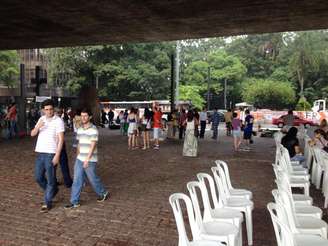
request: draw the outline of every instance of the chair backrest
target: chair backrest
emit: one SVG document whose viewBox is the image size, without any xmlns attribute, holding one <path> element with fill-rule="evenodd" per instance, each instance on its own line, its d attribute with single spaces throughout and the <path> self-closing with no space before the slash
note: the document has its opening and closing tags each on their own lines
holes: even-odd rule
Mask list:
<svg viewBox="0 0 328 246">
<path fill-rule="evenodd" d="M 221 201 L 219 196 L 217 195 L 217 191 L 216 189 L 214 180 L 212 176 L 206 173 L 198 173 L 197 176 L 198 179 L 201 184 L 201 188 L 202 186 L 204 191 L 205 196 L 207 193 L 207 198 L 209 199 L 203 198 L 203 202 L 204 200 L 208 200 L 208 203 L 204 204 L 204 219 L 207 218 L 207 213 L 212 209 L 210 201 L 212 201 L 213 204 L 215 209 L 221 208 L 223 205 L 222 201 Z M 210 190 L 211 196 L 209 196 L 209 194 L 208 190 L 206 186 L 206 181 L 208 182 Z M 205 191 L 206 189 L 206 193 Z"/>
<path fill-rule="evenodd" d="M 283 215 L 279 218 L 284 221 L 289 227 L 292 232 L 294 233 L 298 233 L 298 231 L 296 225 L 296 221 L 295 212 L 293 208 L 291 199 L 287 192 L 283 190 L 279 190 L 279 198 L 277 204 L 278 204 L 282 207 L 284 211 L 284 215 Z"/>
<path fill-rule="evenodd" d="M 294 238 L 292 233 L 287 225 L 280 219 L 279 218 L 278 211 L 282 209 L 275 203 L 267 203 L 267 208 L 270 214 L 274 229 L 276 237 L 277 245 L 280 246 L 295 246 Z"/>
<path fill-rule="evenodd" d="M 196 189 L 197 188 L 201 189 L 200 184 L 200 182 L 196 181 L 192 181 L 187 183 L 187 188 L 189 192 L 193 207 L 194 208 L 195 220 L 200 231 L 202 231 L 203 218 L 200 207 Z"/>
<path fill-rule="evenodd" d="M 183 213 L 181 208 L 180 201 L 183 201 L 186 205 L 189 223 L 191 229 L 192 235 L 194 240 L 198 238 L 200 233 L 194 214 L 192 203 L 189 197 L 186 195 L 182 193 L 174 193 L 169 197 L 169 201 L 173 210 L 174 215 L 177 227 L 179 238 L 179 246 L 188 246 L 189 244 L 189 239 L 188 239 L 186 231 L 183 217 Z"/>
<path fill-rule="evenodd" d="M 313 147 L 313 152 L 315 160 L 319 166 L 320 165 L 322 168 L 323 166 L 323 161 L 322 163 L 323 156 L 322 151 L 321 149 L 317 147 Z"/>
<path fill-rule="evenodd" d="M 223 171 L 221 167 L 212 167 L 211 170 L 213 174 L 216 185 L 218 190 L 219 196 L 224 206 L 224 203 L 225 205 L 227 199 L 227 195 L 224 189 L 223 179 L 224 179 L 223 175 L 222 174 Z"/>
<path fill-rule="evenodd" d="M 233 187 L 231 181 L 230 175 L 227 163 L 224 161 L 220 160 L 216 160 L 215 162 L 217 166 L 222 167 L 224 171 L 226 180 L 226 183 L 229 189 L 233 189 Z"/>
</svg>

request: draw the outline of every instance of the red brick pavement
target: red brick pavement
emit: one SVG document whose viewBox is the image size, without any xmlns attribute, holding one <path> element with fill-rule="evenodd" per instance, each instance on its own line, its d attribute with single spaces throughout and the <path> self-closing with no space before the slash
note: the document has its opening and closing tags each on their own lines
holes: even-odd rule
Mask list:
<svg viewBox="0 0 328 246">
<path fill-rule="evenodd" d="M 111 193 L 111 198 L 103 203 L 97 203 L 95 194 L 89 185 L 85 188 L 81 196 L 82 207 L 68 211 L 63 209 L 63 205 L 69 201 L 70 190 L 62 186 L 55 200 L 54 207 L 48 214 L 39 213 L 42 193 L 33 179 L 33 174 L 35 154 L 33 153 L 34 141 L 29 138 L 4 142 L 0 142 L 0 245 L 95 245 L 99 246 L 112 245 L 122 246 L 129 245 L 177 245 L 178 237 L 172 212 L 168 200 L 169 195 L 174 192 L 186 192 L 186 183 L 196 179 L 195 175 L 199 172 L 210 172 L 210 167 L 214 165 L 213 161 L 218 158 L 228 161 L 233 182 L 236 187 L 244 187 L 253 191 L 255 204 L 255 209 L 253 214 L 254 226 L 254 246 L 261 245 L 271 246 L 276 244 L 270 219 L 265 207 L 268 202 L 272 200 L 270 191 L 274 188 L 272 166 L 274 148 L 272 139 L 256 138 L 254 146 L 256 151 L 232 154 L 231 139 L 226 137 L 221 138 L 218 143 L 208 139 L 200 141 L 200 153 L 198 158 L 182 158 L 182 143 L 178 141 L 167 141 L 163 143 L 159 151 L 151 150 L 138 150 L 128 151 L 125 137 L 118 136 L 118 131 L 102 131 L 99 147 L 100 158 L 98 172 L 102 180 Z M 322 207 L 322 198 L 319 193 L 312 190 L 315 199 Z M 73 149 L 68 147 L 71 168 L 72 168 L 74 155 Z M 69 136 L 66 143 L 70 143 Z M 244 227 L 244 240 L 246 239 Z M 327 215 L 325 211 L 325 220 Z"/>
</svg>

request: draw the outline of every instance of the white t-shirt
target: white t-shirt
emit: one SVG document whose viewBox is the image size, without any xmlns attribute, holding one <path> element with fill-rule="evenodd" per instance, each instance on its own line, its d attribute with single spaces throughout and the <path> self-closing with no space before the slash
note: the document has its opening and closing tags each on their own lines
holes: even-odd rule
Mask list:
<svg viewBox="0 0 328 246">
<path fill-rule="evenodd" d="M 202 112 L 199 113 L 200 119 L 200 121 L 206 121 L 207 119 L 207 113 L 202 111 Z"/>
<path fill-rule="evenodd" d="M 56 153 L 57 146 L 58 142 L 58 137 L 56 136 L 60 133 L 65 131 L 64 123 L 62 119 L 56 115 L 51 118 L 48 119 L 44 116 L 40 117 L 39 121 L 38 122 L 42 121 L 45 123 L 43 127 L 39 130 L 39 133 L 35 150 L 35 152 L 42 153 Z"/>
</svg>

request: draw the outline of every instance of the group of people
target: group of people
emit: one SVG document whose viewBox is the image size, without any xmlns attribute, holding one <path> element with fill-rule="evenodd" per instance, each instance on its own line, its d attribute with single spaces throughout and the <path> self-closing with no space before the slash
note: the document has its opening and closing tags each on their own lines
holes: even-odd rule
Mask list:
<svg viewBox="0 0 328 246">
<path fill-rule="evenodd" d="M 232 112 L 232 110 L 228 109 L 224 116 L 226 124 L 226 132 L 228 137 L 232 134 L 234 141 L 233 140 L 234 151 L 251 151 L 250 144 L 253 143 L 253 139 L 252 141 L 254 117 L 249 113 L 251 112 L 247 109 L 244 111 L 245 115 L 245 117 L 238 116 L 237 112 Z M 242 136 L 244 140 L 244 145 L 242 146 L 241 147 L 242 141 Z"/>
<path fill-rule="evenodd" d="M 304 164 L 305 160 L 299 140 L 297 136 L 298 130 L 296 127 L 292 126 L 294 118 L 292 109 L 290 110 L 286 116 L 286 122 L 284 122 L 288 128 L 285 128 L 284 131 L 288 130 L 283 138 L 282 137 L 281 143 L 288 151 L 290 157 L 292 161 L 298 161 L 302 164 Z M 310 146 L 315 146 L 328 152 L 328 123 L 326 119 L 323 119 L 320 123 L 317 129 L 314 130 L 314 136 L 309 142 Z"/>
<path fill-rule="evenodd" d="M 59 191 L 56 176 L 56 167 L 61 161 L 65 144 L 64 136 L 65 128 L 64 122 L 60 116 L 55 113 L 54 103 L 51 99 L 47 99 L 42 104 L 43 117 L 42 115 L 31 132 L 32 137 L 37 136 L 37 141 L 35 149 L 37 156 L 35 164 L 35 179 L 44 192 L 44 203 L 41 208 L 41 212 L 46 212 L 50 210 L 53 205 L 52 201 Z M 83 109 L 80 113 L 81 124 L 76 133 L 76 137 L 78 141 L 77 148 L 77 154 L 74 169 L 74 177 L 71 186 L 71 194 L 70 203 L 64 208 L 75 208 L 80 206 L 80 195 L 86 178 L 98 195 L 98 202 L 104 201 L 109 197 L 109 193 L 104 187 L 96 173 L 97 160 L 97 152 L 98 130 L 90 121 L 92 117 L 91 112 L 87 109 Z"/>
<path fill-rule="evenodd" d="M 17 119 L 17 110 L 16 103 L 14 102 L 12 103 L 10 103 L 4 110 L 0 110 L 0 129 L 2 132 L 2 137 L 7 138 L 5 139 L 10 139 L 14 137 L 18 134 Z"/>
</svg>

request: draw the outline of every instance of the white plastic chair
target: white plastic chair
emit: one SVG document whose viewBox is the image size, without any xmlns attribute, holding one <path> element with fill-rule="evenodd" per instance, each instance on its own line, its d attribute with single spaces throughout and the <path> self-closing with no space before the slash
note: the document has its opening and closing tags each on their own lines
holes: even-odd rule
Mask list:
<svg viewBox="0 0 328 246">
<path fill-rule="evenodd" d="M 276 202 L 284 209 L 287 223 L 293 233 L 302 233 L 306 234 L 319 235 L 324 238 L 327 239 L 327 233 L 328 227 L 326 222 L 322 220 L 313 217 L 305 216 L 296 216 L 292 206 L 291 203 L 290 197 L 288 195 L 285 191 L 279 191 L 279 200 Z"/>
<path fill-rule="evenodd" d="M 272 194 L 274 197 L 276 202 L 279 198 L 279 192 L 282 191 L 286 191 L 290 199 L 292 208 L 295 212 L 296 216 L 310 216 L 315 218 L 322 219 L 322 210 L 319 208 L 314 206 L 306 205 L 296 205 L 293 200 L 292 197 L 292 196 L 287 190 L 283 188 L 277 182 L 278 187 L 278 191 L 277 189 L 272 190 Z"/>
<path fill-rule="evenodd" d="M 273 164 L 272 164 L 274 171 L 276 179 L 280 181 L 282 179 L 283 175 L 286 175 L 286 178 L 284 181 L 285 185 L 284 183 L 285 188 L 289 190 L 292 195 L 294 201 L 296 205 L 311 205 L 313 204 L 313 200 L 310 196 L 302 194 L 293 194 L 292 191 L 288 176 L 287 176 L 284 171 L 283 171 L 277 166 Z"/>
<path fill-rule="evenodd" d="M 187 186 L 189 192 L 192 199 L 196 194 L 196 188 L 200 188 L 203 204 L 204 209 L 203 220 L 204 222 L 208 221 L 217 220 L 232 223 L 241 230 L 242 229 L 241 224 L 243 221 L 243 214 L 235 210 L 222 207 L 216 206 L 217 204 L 213 200 L 214 208 L 211 207 L 210 198 L 205 182 L 205 179 L 208 179 L 208 175 L 210 178 L 212 177 L 205 173 L 198 173 L 197 176 L 199 183 L 195 185 L 194 184 Z M 214 182 L 212 179 L 213 184 L 212 184 L 215 189 Z M 217 199 L 216 195 L 215 194 L 215 199 Z"/>
<path fill-rule="evenodd" d="M 326 246 L 328 245 L 328 241 L 319 236 L 313 235 L 308 235 L 296 234 L 292 232 L 287 224 L 286 224 L 279 218 L 277 204 L 273 203 L 268 203 L 267 208 L 270 213 L 276 237 L 277 245 L 280 246 Z"/>
<path fill-rule="evenodd" d="M 198 228 L 196 222 L 193 211 L 192 204 L 190 199 L 187 195 L 180 193 L 174 193 L 176 194 L 172 194 L 169 198 L 169 201 L 173 210 L 174 215 L 177 227 L 179 237 L 179 241 L 178 246 L 224 246 L 224 245 L 216 241 L 203 240 L 197 239 L 198 240 L 189 241 L 186 231 L 183 216 L 182 210 L 180 204 L 180 200 L 183 200 L 185 202 L 187 209 L 188 218 L 191 229 L 192 235 L 196 234 L 197 236 L 199 233 Z"/>
<path fill-rule="evenodd" d="M 252 199 L 253 195 L 251 191 L 245 189 L 241 189 L 233 188 L 231 181 L 230 175 L 227 163 L 221 160 L 216 160 L 215 162 L 217 166 L 221 166 L 224 171 L 225 175 L 226 182 L 224 183 L 226 186 L 225 188 L 229 190 L 230 195 L 236 197 L 244 197 L 250 200 Z"/>
<path fill-rule="evenodd" d="M 308 169 L 300 165 L 292 165 L 288 150 L 284 147 L 282 145 L 280 149 L 281 153 L 281 164 L 285 167 L 289 174 L 292 178 L 303 178 L 307 180 L 309 180 L 310 177 L 308 173 Z"/>
<path fill-rule="evenodd" d="M 241 242 L 239 241 L 240 235 L 240 229 L 231 223 L 212 220 L 210 221 L 204 221 L 201 212 L 196 191 L 194 187 L 200 183 L 197 181 L 191 181 L 193 182 L 188 182 L 187 187 L 190 192 L 191 196 L 191 200 L 193 205 L 196 221 L 198 227 L 200 232 L 198 236 L 199 239 L 212 240 L 218 241 L 227 244 L 228 246 L 232 246 L 241 245 Z"/>
<path fill-rule="evenodd" d="M 216 183 L 219 194 L 219 198 L 222 202 L 224 207 L 234 209 L 244 213 L 245 217 L 247 233 L 248 245 L 252 245 L 253 243 L 253 233 L 252 212 L 254 206 L 253 202 L 248 199 L 239 197 L 234 197 L 230 196 L 228 192 L 224 190 L 224 186 L 223 182 L 225 182 L 224 173 L 223 169 L 220 167 L 212 167 L 211 169 L 214 176 L 215 183 Z"/>
<path fill-rule="evenodd" d="M 324 166 L 322 158 L 322 151 L 320 148 L 314 147 L 313 146 L 314 161 L 315 165 L 313 167 L 313 174 L 314 178 L 313 182 L 318 190 L 319 188 L 320 190 L 321 178 L 324 171 Z"/>
</svg>

